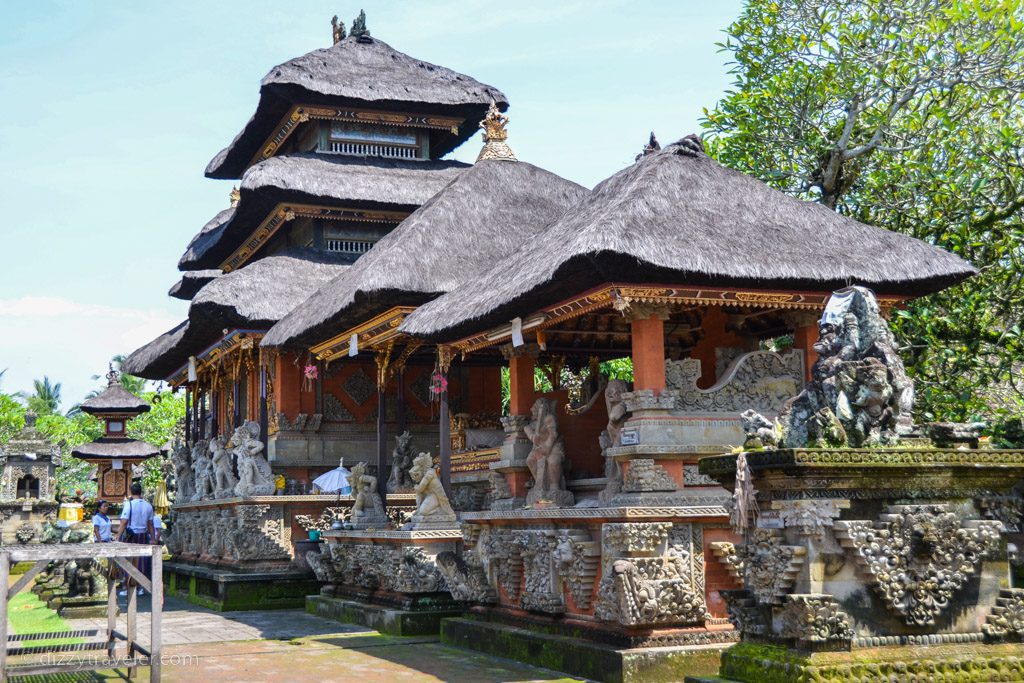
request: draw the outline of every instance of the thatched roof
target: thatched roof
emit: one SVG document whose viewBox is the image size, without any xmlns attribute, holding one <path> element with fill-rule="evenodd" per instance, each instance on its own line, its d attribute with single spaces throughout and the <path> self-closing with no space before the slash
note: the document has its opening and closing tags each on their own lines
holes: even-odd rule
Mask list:
<svg viewBox="0 0 1024 683">
<path fill-rule="evenodd" d="M 136 440 L 111 437 L 102 437 L 94 441 L 75 447 L 72 451 L 72 455 L 81 458 L 148 458 L 160 454 L 159 448 L 148 443 Z"/>
<path fill-rule="evenodd" d="M 96 396 L 85 401 L 79 406 L 82 411 L 91 414 L 114 413 L 131 413 L 138 414 L 150 411 L 150 405 L 129 391 L 115 377 L 106 388 Z"/>
<path fill-rule="evenodd" d="M 189 321 L 185 320 L 145 345 L 134 351 L 122 362 L 121 367 L 123 372 L 136 376 L 154 380 L 164 379 L 182 365 L 182 356 L 186 359 L 188 355 L 182 347 L 182 343 L 189 330 Z"/>
<path fill-rule="evenodd" d="M 190 311 L 190 319 L 195 327 L 197 313 L 213 322 L 220 329 L 227 327 L 257 329 L 265 329 L 270 327 L 322 286 L 349 267 L 340 262 L 341 256 L 308 249 L 291 249 L 279 254 L 263 258 L 214 280 L 203 288 L 193 299 Z"/>
<path fill-rule="evenodd" d="M 913 238 L 857 222 L 817 204 L 792 198 L 749 176 L 724 167 L 705 155 L 691 136 L 645 157 L 596 186 L 590 197 L 482 277 L 423 306 L 403 322 L 402 331 L 440 339 L 453 339 L 551 304 L 603 282 L 663 282 L 772 289 L 828 291 L 856 282 L 886 294 L 922 295 L 952 285 L 977 272 L 969 264 L 947 252 Z"/>
<path fill-rule="evenodd" d="M 198 263 L 208 249 L 218 241 L 226 226 L 235 213 L 235 207 L 230 207 L 219 212 L 210 220 L 202 228 L 190 241 L 178 264 L 179 269 L 185 271 L 201 269 Z"/>
<path fill-rule="evenodd" d="M 255 114 L 228 147 L 217 154 L 207 166 L 206 175 L 213 178 L 238 178 L 262 145 L 292 106 L 300 104 L 346 105 L 373 109 L 428 114 L 442 114 L 466 118 L 456 133 L 443 135 L 431 149 L 435 157 L 442 156 L 476 133 L 478 122 L 493 99 L 504 109 L 508 100 L 499 90 L 460 73 L 410 57 L 375 38 L 368 43 L 349 37 L 328 48 L 319 49 L 274 67 L 261 81 L 260 98 Z"/>
<path fill-rule="evenodd" d="M 223 272 L 218 269 L 205 269 L 207 270 L 189 271 L 184 272 L 181 279 L 170 288 L 168 295 L 174 298 L 185 300 L 191 300 L 199 290 L 215 278 L 220 276 Z"/>
<path fill-rule="evenodd" d="M 315 343 L 393 305 L 417 305 L 480 274 L 588 195 L 586 188 L 525 162 L 483 160 L 463 172 L 357 260 L 355 264 L 293 310 L 269 331 L 262 344 L 276 346 L 303 341 Z"/>
<path fill-rule="evenodd" d="M 242 179 L 240 190 L 241 197 L 234 217 L 214 236 L 202 255 L 190 261 L 193 268 L 216 268 L 238 247 L 279 203 L 312 203 L 360 209 L 414 210 L 458 175 L 468 165 L 457 161 L 397 160 L 371 159 L 312 153 L 299 153 L 270 158 L 248 169 Z"/>
</svg>

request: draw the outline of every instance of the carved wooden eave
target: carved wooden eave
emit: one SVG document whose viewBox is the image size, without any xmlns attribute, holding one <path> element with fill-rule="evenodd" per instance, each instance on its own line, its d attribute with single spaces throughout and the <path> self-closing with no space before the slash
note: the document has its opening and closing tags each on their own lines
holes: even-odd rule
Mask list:
<svg viewBox="0 0 1024 683">
<path fill-rule="evenodd" d="M 227 333 L 220 339 L 195 356 L 197 374 L 201 374 L 206 370 L 234 353 L 244 350 L 258 350 L 260 341 L 266 332 L 261 330 L 236 329 Z M 188 379 L 188 362 L 176 371 L 168 380 L 172 387 L 176 387 L 187 383 Z"/>
<path fill-rule="evenodd" d="M 285 223 L 299 217 L 339 220 L 368 223 L 384 223 L 397 225 L 408 216 L 409 212 L 398 211 L 368 210 L 344 207 L 333 207 L 321 205 L 279 203 L 269 212 L 267 216 L 250 235 L 219 267 L 226 274 L 243 266 L 251 256 L 269 241 Z"/>
<path fill-rule="evenodd" d="M 456 134 L 466 119 L 451 117 L 411 113 L 394 112 L 343 107 L 329 107 L 299 104 L 292 107 L 261 146 L 247 166 L 251 166 L 272 157 L 300 124 L 312 120 L 342 121 L 355 123 L 370 124 L 438 130 Z"/>
<path fill-rule="evenodd" d="M 311 352 L 320 360 L 328 361 L 348 355 L 352 336 L 356 335 L 359 349 L 375 349 L 389 343 L 393 344 L 396 340 L 408 337 L 404 333 L 400 333 L 398 329 L 405 317 L 414 311 L 416 307 L 406 306 L 396 306 L 311 348 Z"/>
<path fill-rule="evenodd" d="M 769 291 L 677 285 L 605 283 L 586 292 L 543 309 L 523 318 L 523 332 L 542 330 L 600 309 L 611 308 L 626 311 L 631 304 L 648 304 L 670 306 L 737 306 L 783 310 L 823 311 L 831 292 L 807 292 L 783 290 Z M 511 325 L 506 324 L 453 342 L 452 346 L 464 356 L 473 351 L 506 342 L 512 335 Z M 882 311 L 887 312 L 909 298 L 905 296 L 877 296 Z"/>
</svg>

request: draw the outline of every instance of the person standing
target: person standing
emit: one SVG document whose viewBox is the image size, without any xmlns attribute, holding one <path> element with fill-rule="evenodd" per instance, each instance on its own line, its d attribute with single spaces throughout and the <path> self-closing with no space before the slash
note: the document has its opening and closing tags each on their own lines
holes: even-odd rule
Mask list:
<svg viewBox="0 0 1024 683">
<path fill-rule="evenodd" d="M 92 518 L 95 540 L 98 543 L 107 543 L 112 541 L 111 522 L 108 516 L 109 508 L 109 502 L 100 500 L 97 505 L 97 512 Z"/>
<path fill-rule="evenodd" d="M 142 544 L 155 544 L 155 536 L 153 523 L 154 513 L 153 506 L 147 501 L 142 498 L 142 487 L 140 483 L 136 482 L 131 485 L 131 498 L 122 508 L 120 517 L 121 521 L 121 528 L 119 540 L 129 543 Z M 151 578 L 151 558 L 140 558 L 134 562 L 136 566 L 146 577 Z M 144 590 L 140 587 L 136 589 L 140 596 Z M 127 595 L 127 589 L 123 589 L 121 595 Z"/>
</svg>

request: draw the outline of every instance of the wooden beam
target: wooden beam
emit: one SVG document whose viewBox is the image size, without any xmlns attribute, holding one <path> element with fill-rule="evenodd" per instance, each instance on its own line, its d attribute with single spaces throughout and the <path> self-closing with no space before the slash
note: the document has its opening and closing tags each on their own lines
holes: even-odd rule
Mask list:
<svg viewBox="0 0 1024 683">
<path fill-rule="evenodd" d="M 149 545 L 133 544 L 118 542 L 111 543 L 81 544 L 12 545 L 6 546 L 4 551 L 9 555 L 12 562 L 34 561 L 45 560 L 49 561 L 88 558 L 93 559 L 119 557 L 145 557 L 150 555 L 151 551 Z"/>
<path fill-rule="evenodd" d="M 22 576 L 9 590 L 8 599 L 12 598 L 16 595 L 41 571 L 48 565 L 48 561 L 41 560 L 34 563 L 32 567 L 26 572 Z"/>
<path fill-rule="evenodd" d="M 451 438 L 447 383 L 447 373 L 444 373 L 441 385 L 439 417 L 439 432 L 440 442 L 439 447 L 440 475 L 441 483 L 446 495 L 450 498 L 452 494 L 451 485 Z"/>
<path fill-rule="evenodd" d="M 130 560 L 120 557 L 114 557 L 114 562 L 126 572 L 130 577 L 136 581 L 141 588 L 151 593 L 153 588 L 151 582 L 138 568 L 134 566 Z"/>
<path fill-rule="evenodd" d="M 8 552 L 0 552 L 0 604 L 4 612 L 0 617 L 0 645 L 2 649 L 0 653 L 0 681 L 8 681 L 7 661 L 8 641 L 8 613 L 9 601 L 8 588 L 11 557 Z"/>
<path fill-rule="evenodd" d="M 161 668 L 162 647 L 161 636 L 163 596 L 162 565 L 162 546 L 156 545 L 153 548 L 151 578 L 152 576 L 151 607 L 151 629 L 150 650 L 148 654 L 150 658 L 150 680 L 158 682 L 161 680 Z"/>
<path fill-rule="evenodd" d="M 377 488 L 386 511 L 387 481 L 387 451 L 386 406 L 387 402 L 386 395 L 386 385 L 378 384 L 377 443 L 377 456 L 376 460 L 377 470 Z"/>
</svg>

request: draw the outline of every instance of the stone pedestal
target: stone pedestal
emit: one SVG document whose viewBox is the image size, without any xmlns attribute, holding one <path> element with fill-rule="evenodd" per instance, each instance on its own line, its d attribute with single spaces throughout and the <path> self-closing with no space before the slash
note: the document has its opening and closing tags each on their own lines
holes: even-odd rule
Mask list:
<svg viewBox="0 0 1024 683">
<path fill-rule="evenodd" d="M 712 671 L 717 648 L 734 641 L 737 636 L 730 625 L 718 590 L 737 587 L 726 571 L 707 570 L 719 561 L 706 553 L 710 543 L 731 538 L 723 505 L 545 509 L 463 513 L 464 544 L 460 557 L 439 556 L 439 564 L 454 598 L 475 604 L 462 618 L 443 621 L 441 641 L 602 681 L 680 680 L 687 671 Z"/>
<path fill-rule="evenodd" d="M 761 515 L 744 544 L 714 543 L 712 549 L 743 582 L 743 589 L 725 593 L 733 620 L 742 631 L 743 643 L 724 655 L 720 676 L 735 681 L 844 680 L 866 676 L 870 680 L 945 680 L 968 681 L 1017 680 L 1024 678 L 1024 649 L 1004 645 L 1024 638 L 1024 589 L 1010 588 L 1006 528 L 1020 526 L 1021 507 L 997 504 L 1024 476 L 1024 451 L 880 448 L 876 449 L 804 449 L 767 451 L 745 454 Z M 704 458 L 700 469 L 729 487 L 735 484 L 737 455 Z"/>
<path fill-rule="evenodd" d="M 457 528 L 407 531 L 326 531 L 323 536 L 327 544 L 314 568 L 323 584 L 319 595 L 307 597 L 306 609 L 311 613 L 349 623 L 357 623 L 391 635 L 420 635 L 437 634 L 442 618 L 461 615 L 462 606 L 452 598 L 437 561 L 438 554 L 455 555 L 463 536 Z"/>
</svg>

